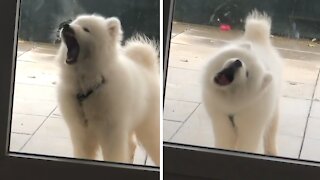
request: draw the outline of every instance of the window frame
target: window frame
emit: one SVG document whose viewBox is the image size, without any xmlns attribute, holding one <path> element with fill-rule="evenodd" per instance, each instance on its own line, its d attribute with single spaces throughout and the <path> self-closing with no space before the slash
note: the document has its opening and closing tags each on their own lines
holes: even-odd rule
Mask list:
<svg viewBox="0 0 320 180">
<path fill-rule="evenodd" d="M 320 163 L 311 161 L 293 159 L 240 152 L 204 147 L 195 146 L 177 143 L 163 142 L 163 152 L 164 156 L 163 165 L 163 173 L 166 180 L 182 179 L 186 180 L 197 179 L 293 179 L 315 179 L 315 177 L 320 177 Z M 165 102 L 165 91 L 170 49 L 171 33 L 174 9 L 175 4 L 175 0 L 164 0 L 163 8 L 164 10 L 163 26 L 164 56 L 164 81 L 163 98 Z"/>
<path fill-rule="evenodd" d="M 61 179 L 93 179 L 97 180 L 101 179 L 128 179 L 129 177 L 133 179 L 159 179 L 159 168 L 155 167 L 107 162 L 83 160 L 70 158 L 48 156 L 17 153 L 9 152 L 11 125 L 12 106 L 14 82 L 16 57 L 17 55 L 17 44 L 20 9 L 20 0 L 13 0 L 11 1 L 0 1 L 0 16 L 2 40 L 0 42 L 0 57 L 1 61 L 0 72 L 0 126 L 0 179 L 8 179 L 12 180 L 19 179 L 40 179 L 52 180 Z"/>
</svg>

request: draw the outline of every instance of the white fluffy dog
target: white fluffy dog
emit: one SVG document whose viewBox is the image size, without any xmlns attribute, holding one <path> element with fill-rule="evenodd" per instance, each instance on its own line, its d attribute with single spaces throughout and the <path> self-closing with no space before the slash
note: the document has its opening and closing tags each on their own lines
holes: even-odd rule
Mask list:
<svg viewBox="0 0 320 180">
<path fill-rule="evenodd" d="M 276 137 L 277 125 L 279 114 L 279 100 L 281 92 L 282 70 L 282 60 L 270 41 L 271 20 L 266 14 L 262 14 L 254 10 L 246 19 L 244 36 L 240 39 L 223 48 L 213 57 L 209 61 L 204 70 L 203 83 L 203 101 L 206 109 L 212 121 L 215 138 L 215 147 L 219 148 L 258 153 L 262 148 L 262 142 L 264 142 L 264 150 L 266 154 L 272 155 L 276 155 Z"/>
<path fill-rule="evenodd" d="M 98 148 L 101 147 L 104 160 L 127 163 L 132 162 L 132 158 L 135 148 L 135 143 L 132 138 L 134 134 L 155 163 L 159 166 L 160 146 L 160 96 L 158 60 L 158 52 L 153 43 L 144 36 L 138 36 L 126 42 L 126 46 L 121 46 L 122 33 L 120 21 L 116 17 L 107 18 L 97 15 L 81 15 L 68 25 L 64 25 L 61 31 L 62 43 L 58 53 L 57 58 L 60 63 L 60 80 L 58 88 L 58 102 L 63 116 L 69 128 L 73 144 L 75 157 L 94 159 Z"/>
</svg>

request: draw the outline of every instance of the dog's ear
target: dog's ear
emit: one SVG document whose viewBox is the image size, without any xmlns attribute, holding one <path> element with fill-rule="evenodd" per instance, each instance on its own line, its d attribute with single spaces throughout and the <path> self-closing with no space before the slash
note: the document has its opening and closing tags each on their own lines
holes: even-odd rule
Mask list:
<svg viewBox="0 0 320 180">
<path fill-rule="evenodd" d="M 107 29 L 109 34 L 114 37 L 121 37 L 122 33 L 121 27 L 121 23 L 119 19 L 115 17 L 111 17 L 106 19 Z"/>
<path fill-rule="evenodd" d="M 270 73 L 266 73 L 263 78 L 262 82 L 261 91 L 264 91 L 272 81 L 273 79 L 272 75 Z"/>
</svg>

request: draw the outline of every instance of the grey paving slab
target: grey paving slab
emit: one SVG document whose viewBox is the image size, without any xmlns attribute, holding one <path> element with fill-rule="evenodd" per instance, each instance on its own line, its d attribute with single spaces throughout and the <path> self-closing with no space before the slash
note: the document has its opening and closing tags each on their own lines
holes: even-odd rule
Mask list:
<svg viewBox="0 0 320 180">
<path fill-rule="evenodd" d="M 320 102 L 318 101 L 313 101 L 313 103 L 310 114 L 310 117 L 315 118 L 320 118 Z"/>
<path fill-rule="evenodd" d="M 171 121 L 164 119 L 163 122 L 163 127 L 164 131 L 163 136 L 163 141 L 169 141 L 171 137 L 175 134 L 182 124 L 182 122 L 172 121 Z"/>
<path fill-rule="evenodd" d="M 301 154 L 300 158 L 302 159 L 316 161 L 320 161 L 320 141 L 319 139 L 307 138 L 304 141 L 304 143 Z"/>
<path fill-rule="evenodd" d="M 311 103 L 311 101 L 309 100 L 298 99 L 292 98 L 288 98 L 282 97 L 280 101 L 280 112 L 279 127 L 278 132 L 281 134 L 289 135 L 294 136 L 303 137 L 304 132 Z"/>
<path fill-rule="evenodd" d="M 41 125 L 45 120 L 48 117 L 44 116 L 36 115 L 31 115 L 19 114 L 13 113 L 12 117 L 11 132 L 14 133 L 27 134 L 31 135 L 35 133 L 36 131 Z"/>
<path fill-rule="evenodd" d="M 11 133 L 10 140 L 10 144 L 9 151 L 14 152 L 19 152 L 20 150 L 23 146 L 29 139 L 32 136 L 27 134 Z"/>
<path fill-rule="evenodd" d="M 166 101 L 165 99 L 164 115 L 164 119 L 178 121 L 185 121 L 193 112 L 199 104 L 198 103 L 179 101 L 175 100 L 171 100 L 167 99 Z"/>
<path fill-rule="evenodd" d="M 185 144 L 197 145 L 202 146 L 209 147 L 213 147 L 214 143 L 214 137 L 212 128 L 211 121 L 204 109 L 203 105 L 200 105 L 196 110 L 173 137 L 170 142 L 175 142 Z"/>
</svg>

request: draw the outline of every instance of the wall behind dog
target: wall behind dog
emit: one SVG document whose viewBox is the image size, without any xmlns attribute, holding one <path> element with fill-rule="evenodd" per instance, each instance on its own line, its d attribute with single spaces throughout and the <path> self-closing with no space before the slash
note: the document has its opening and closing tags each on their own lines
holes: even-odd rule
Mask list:
<svg viewBox="0 0 320 180">
<path fill-rule="evenodd" d="M 137 32 L 146 34 L 149 38 L 159 41 L 160 15 L 159 0 L 107 0 L 109 1 L 101 0 L 53 0 L 21 0 L 20 28 L 19 29 L 19 38 L 26 41 L 43 42 L 55 42 L 59 41 L 58 33 L 59 27 L 63 22 L 69 22 L 77 16 L 77 15 L 85 13 L 97 13 L 106 17 L 112 16 L 116 16 L 120 18 L 124 31 L 124 39 L 126 39 Z"/>
<path fill-rule="evenodd" d="M 320 13 L 319 9 L 320 5 L 320 1 L 316 0 L 310 0 L 306 1 L 302 0 L 266 0 L 262 1 L 256 0 L 182 0 L 176 0 L 174 19 L 176 21 L 189 23 L 200 24 L 215 26 L 219 26 L 221 23 L 230 25 L 234 29 L 243 29 L 244 19 L 251 10 L 255 8 L 261 11 L 267 12 L 271 17 L 273 21 L 272 29 L 272 33 L 277 35 L 295 38 L 320 38 L 320 34 L 318 32 L 320 28 Z"/>
</svg>

